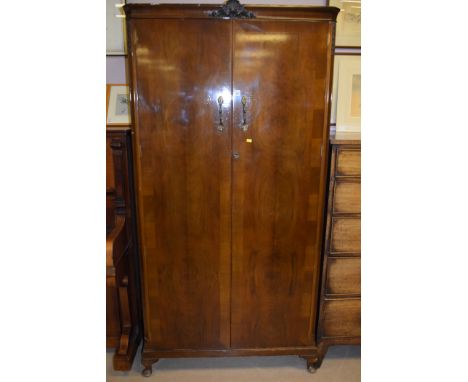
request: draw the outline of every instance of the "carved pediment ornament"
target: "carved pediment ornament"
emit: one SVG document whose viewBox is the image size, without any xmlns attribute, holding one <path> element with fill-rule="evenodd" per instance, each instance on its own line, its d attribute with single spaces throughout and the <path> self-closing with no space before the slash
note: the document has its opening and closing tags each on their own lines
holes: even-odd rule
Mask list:
<svg viewBox="0 0 468 382">
<path fill-rule="evenodd" d="M 237 0 L 228 0 L 222 7 L 216 10 L 210 12 L 210 17 L 225 18 L 255 18 L 254 12 L 247 11 L 241 3 Z"/>
</svg>

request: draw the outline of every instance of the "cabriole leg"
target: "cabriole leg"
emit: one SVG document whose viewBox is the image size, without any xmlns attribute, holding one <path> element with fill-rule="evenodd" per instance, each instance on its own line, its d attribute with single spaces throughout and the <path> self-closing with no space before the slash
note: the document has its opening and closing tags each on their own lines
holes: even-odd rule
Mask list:
<svg viewBox="0 0 468 382">
<path fill-rule="evenodd" d="M 154 360 L 142 360 L 142 364 L 144 368 L 142 372 L 142 376 L 146 377 L 150 377 L 152 374 L 152 365 L 158 361 L 158 359 Z"/>
<path fill-rule="evenodd" d="M 323 342 L 319 344 L 318 349 L 316 354 L 308 356 L 304 356 L 301 358 L 304 358 L 307 362 L 307 370 L 311 373 L 315 373 L 317 370 L 321 365 L 324 357 L 328 349 L 328 346 L 326 345 Z"/>
<path fill-rule="evenodd" d="M 306 366 L 309 373 L 315 373 L 319 367 L 320 365 L 319 366 L 318 356 L 309 356 L 305 357 L 302 357 L 306 359 L 307 365 L 308 366 Z"/>
<path fill-rule="evenodd" d="M 148 377 L 152 375 L 152 366 L 148 366 L 150 367 L 144 367 L 143 371 L 142 372 L 142 376 L 144 377 Z"/>
</svg>

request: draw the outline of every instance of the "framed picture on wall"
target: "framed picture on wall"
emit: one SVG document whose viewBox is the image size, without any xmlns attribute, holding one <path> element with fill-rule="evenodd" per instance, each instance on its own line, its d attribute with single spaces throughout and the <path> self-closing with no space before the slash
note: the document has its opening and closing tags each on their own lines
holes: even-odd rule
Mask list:
<svg viewBox="0 0 468 382">
<path fill-rule="evenodd" d="M 107 111 L 107 125 L 130 125 L 131 121 L 130 116 L 129 87 L 126 85 L 108 85 L 107 94 L 108 94 Z"/>
<path fill-rule="evenodd" d="M 361 0 L 328 0 L 328 5 L 340 8 L 340 11 L 337 18 L 335 42 L 335 46 L 339 48 L 350 47 L 361 47 Z"/>
<path fill-rule="evenodd" d="M 126 55 L 126 43 L 125 20 L 125 15 L 122 7 L 126 2 L 123 0 L 106 0 L 106 55 Z"/>
<path fill-rule="evenodd" d="M 334 60 L 333 76 L 332 97 L 331 108 L 330 121 L 330 125 L 336 125 L 336 120 L 337 114 L 336 107 L 337 103 L 338 87 L 338 69 L 340 60 L 342 56 L 336 55 L 335 53 Z"/>
<path fill-rule="evenodd" d="M 360 132 L 361 118 L 361 57 L 357 55 L 346 55 L 342 56 L 335 56 L 334 81 L 332 101 L 332 121 L 335 114 L 336 132 L 342 132 L 346 131 L 351 132 Z"/>
</svg>

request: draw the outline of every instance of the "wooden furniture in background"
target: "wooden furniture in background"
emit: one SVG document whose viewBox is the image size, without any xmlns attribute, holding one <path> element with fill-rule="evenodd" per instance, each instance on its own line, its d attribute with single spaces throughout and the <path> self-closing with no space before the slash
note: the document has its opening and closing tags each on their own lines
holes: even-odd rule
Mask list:
<svg viewBox="0 0 468 382">
<path fill-rule="evenodd" d="M 319 353 L 319 366 L 330 345 L 351 344 L 360 344 L 361 312 L 360 308 L 361 278 L 360 266 L 361 262 L 360 254 L 361 170 L 360 162 L 361 154 L 360 133 L 337 133 L 331 137 L 331 161 L 325 247 L 322 274 L 322 282 L 318 331 Z"/>
<path fill-rule="evenodd" d="M 135 137 L 140 246 L 142 261 L 145 338 L 142 356 L 145 376 L 150 375 L 152 366 L 159 358 L 250 355 L 300 355 L 307 359 L 309 370 L 313 371 L 318 359 L 316 329 L 328 157 L 328 127 L 333 59 L 332 38 L 338 9 L 326 7 L 286 7 L 262 6 L 244 7 L 234 0 L 230 0 L 223 8 L 211 5 L 157 5 L 129 4 L 125 6 L 129 49 L 130 81 Z"/>
<path fill-rule="evenodd" d="M 115 370 L 130 370 L 131 366 L 142 336 L 142 327 L 140 293 L 139 281 L 135 218 L 134 214 L 133 179 L 132 168 L 131 131 L 129 127 L 124 128 L 107 128 L 106 133 L 106 229 L 107 233 L 106 244 L 106 347 L 117 348 L 112 362 Z"/>
</svg>

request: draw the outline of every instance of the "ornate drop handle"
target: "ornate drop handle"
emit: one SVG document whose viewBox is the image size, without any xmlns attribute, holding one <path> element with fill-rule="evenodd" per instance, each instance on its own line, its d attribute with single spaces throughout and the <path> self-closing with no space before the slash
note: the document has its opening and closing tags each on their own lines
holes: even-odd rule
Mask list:
<svg viewBox="0 0 468 382">
<path fill-rule="evenodd" d="M 222 118 L 222 106 L 224 101 L 222 96 L 219 96 L 217 102 L 218 100 L 218 105 L 219 121 L 218 125 L 217 130 L 221 132 L 224 130 L 224 126 Z"/>
<path fill-rule="evenodd" d="M 247 110 L 246 112 L 247 97 L 244 95 L 241 100 L 242 106 L 242 122 L 240 126 L 241 130 L 243 130 L 245 133 L 248 129 L 248 126 L 246 118 Z"/>
</svg>

